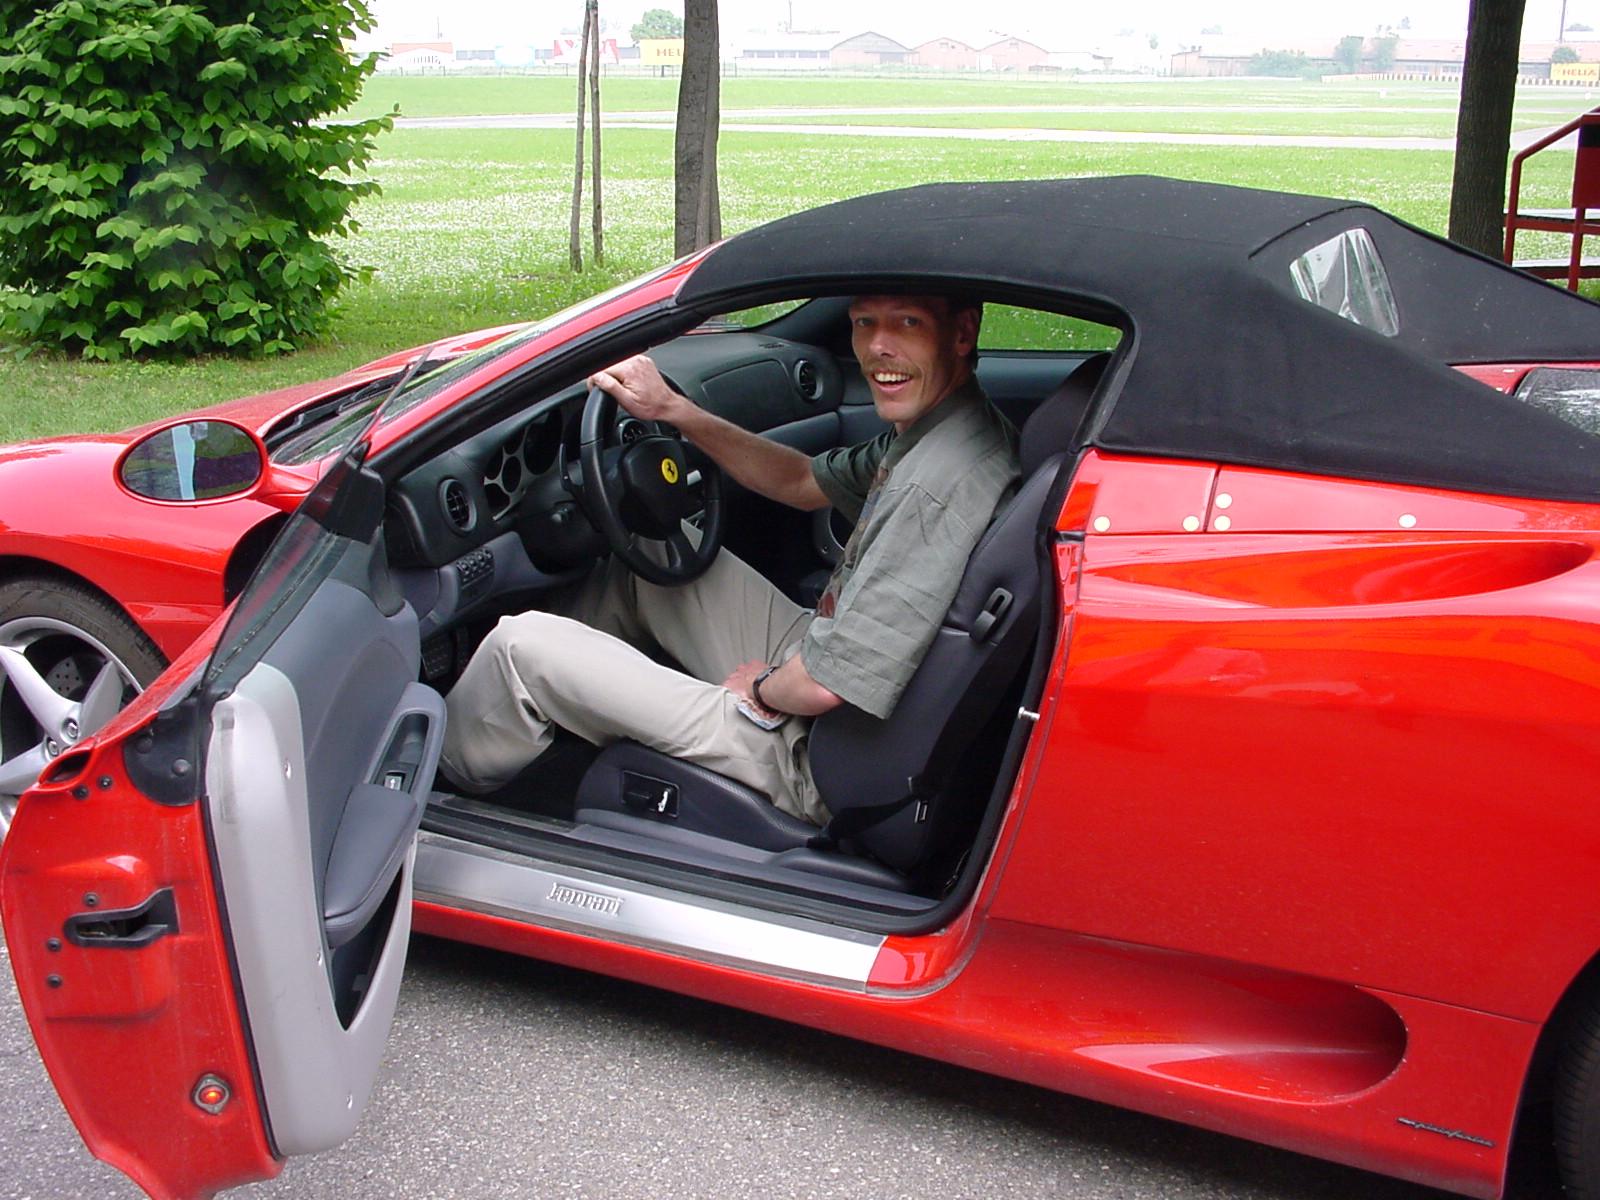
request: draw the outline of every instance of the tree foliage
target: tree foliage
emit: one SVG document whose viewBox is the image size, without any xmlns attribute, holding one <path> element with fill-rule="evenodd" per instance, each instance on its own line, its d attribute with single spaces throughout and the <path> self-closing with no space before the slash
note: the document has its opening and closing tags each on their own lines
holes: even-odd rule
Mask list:
<svg viewBox="0 0 1600 1200">
<path fill-rule="evenodd" d="M 1572 47 L 1567 45 L 1559 45 L 1553 49 L 1549 61 L 1553 64 L 1568 64 L 1580 62 L 1579 53 Z"/>
<path fill-rule="evenodd" d="M 1390 33 L 1374 39 L 1371 60 L 1372 69 L 1376 71 L 1390 71 L 1394 66 L 1399 38 L 1397 34 Z"/>
<path fill-rule="evenodd" d="M 1246 65 L 1247 74 L 1258 76 L 1301 78 L 1310 64 L 1305 52 L 1282 50 L 1262 50 L 1253 56 Z"/>
<path fill-rule="evenodd" d="M 1341 38 L 1334 49 L 1333 56 L 1342 73 L 1356 73 L 1360 68 L 1365 39 L 1357 35 L 1348 35 Z"/>
<path fill-rule="evenodd" d="M 388 118 L 349 123 L 324 123 L 355 100 L 376 59 L 353 61 L 343 42 L 372 23 L 364 0 L 0 0 L 0 238 L 0 337 L 107 359 L 138 354 L 284 351 L 326 328 L 329 301 L 358 273 L 340 259 L 325 239 L 355 230 L 351 206 L 376 186 L 352 175 L 367 162 Z"/>
<path fill-rule="evenodd" d="M 648 39 L 668 39 L 682 37 L 684 32 L 684 20 L 669 10 L 662 8 L 653 8 L 644 12 L 639 21 L 630 28 L 630 36 L 635 43 Z"/>
</svg>

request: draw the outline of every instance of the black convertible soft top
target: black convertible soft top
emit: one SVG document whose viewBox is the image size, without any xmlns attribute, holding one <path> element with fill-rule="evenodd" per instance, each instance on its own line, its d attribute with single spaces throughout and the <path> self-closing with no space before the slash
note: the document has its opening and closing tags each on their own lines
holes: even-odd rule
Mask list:
<svg viewBox="0 0 1600 1200">
<path fill-rule="evenodd" d="M 1359 203 L 1160 178 L 1132 177 L 928 185 L 852 199 L 787 217 L 732 238 L 709 255 L 684 284 L 677 302 L 709 313 L 752 294 L 800 296 L 895 288 L 963 287 L 991 299 L 1039 305 L 1122 325 L 1125 333 L 1104 405 L 1088 440 L 1102 448 L 1505 494 L 1600 501 L 1600 438 L 1453 370 L 1451 363 L 1600 360 L 1600 307 Z M 1387 271 L 1400 323 L 1387 337 L 1300 298 L 1289 267 L 1303 253 L 1357 227 L 1367 230 Z"/>
</svg>

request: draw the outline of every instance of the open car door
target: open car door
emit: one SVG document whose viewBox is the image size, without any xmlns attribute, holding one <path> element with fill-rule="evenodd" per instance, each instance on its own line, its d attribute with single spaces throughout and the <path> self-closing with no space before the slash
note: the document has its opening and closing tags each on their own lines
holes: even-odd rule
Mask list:
<svg viewBox="0 0 1600 1200">
<path fill-rule="evenodd" d="M 393 1016 L 410 929 L 413 845 L 443 737 L 444 702 L 418 680 L 417 619 L 390 582 L 380 536 L 383 484 L 363 468 L 361 442 L 329 474 L 287 525 L 227 621 L 204 672 L 177 664 L 99 738 L 55 760 L 22 801 L 0 860 L 0 909 L 20 995 L 46 1067 L 91 1153 L 124 1171 L 155 1197 L 196 1196 L 277 1173 L 284 1156 L 328 1149 L 352 1133 L 374 1084 Z"/>
</svg>

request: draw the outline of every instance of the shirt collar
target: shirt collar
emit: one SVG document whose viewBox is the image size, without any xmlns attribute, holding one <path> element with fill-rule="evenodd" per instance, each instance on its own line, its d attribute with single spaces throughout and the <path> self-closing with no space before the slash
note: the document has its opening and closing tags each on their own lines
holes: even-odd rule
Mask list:
<svg viewBox="0 0 1600 1200">
<path fill-rule="evenodd" d="M 930 432 L 941 424 L 983 404 L 987 399 L 975 375 L 969 375 L 967 380 L 926 413 L 904 432 L 892 436 L 882 464 L 885 469 L 892 466 Z"/>
</svg>

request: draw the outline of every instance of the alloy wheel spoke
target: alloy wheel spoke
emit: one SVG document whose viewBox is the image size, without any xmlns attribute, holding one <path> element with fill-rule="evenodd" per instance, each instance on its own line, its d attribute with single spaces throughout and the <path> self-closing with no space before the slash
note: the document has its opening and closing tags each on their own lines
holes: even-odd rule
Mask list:
<svg viewBox="0 0 1600 1200">
<path fill-rule="evenodd" d="M 107 660 L 90 685 L 81 702 L 78 717 L 78 738 L 85 738 L 99 729 L 111 719 L 121 708 L 123 681 L 117 663 Z"/>
<path fill-rule="evenodd" d="M 18 795 L 33 785 L 37 780 L 40 773 L 49 762 L 50 758 L 42 742 L 0 764 L 0 795 Z"/>
<path fill-rule="evenodd" d="M 0 647 L 0 676 L 4 676 L 15 689 L 37 724 L 50 736 L 57 736 L 65 721 L 73 715 L 76 705 L 70 700 L 56 692 L 22 653 L 9 647 Z"/>
</svg>

